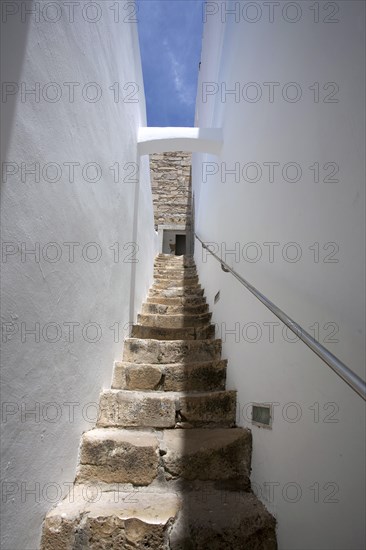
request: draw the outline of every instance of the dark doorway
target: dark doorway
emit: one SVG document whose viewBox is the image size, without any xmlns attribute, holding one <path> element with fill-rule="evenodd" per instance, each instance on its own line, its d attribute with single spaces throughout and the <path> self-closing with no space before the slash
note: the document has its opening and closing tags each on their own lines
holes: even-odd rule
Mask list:
<svg viewBox="0 0 366 550">
<path fill-rule="evenodd" d="M 176 235 L 176 242 L 175 251 L 175 255 L 182 255 L 186 254 L 186 235 Z"/>
</svg>

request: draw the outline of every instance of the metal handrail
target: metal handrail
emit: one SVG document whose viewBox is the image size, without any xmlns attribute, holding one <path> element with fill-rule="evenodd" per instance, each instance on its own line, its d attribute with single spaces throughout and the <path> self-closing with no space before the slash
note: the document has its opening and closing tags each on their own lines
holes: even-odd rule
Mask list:
<svg viewBox="0 0 366 550">
<path fill-rule="evenodd" d="M 218 256 L 195 234 L 195 236 L 201 243 L 204 248 L 219 261 L 222 267 L 225 271 L 229 272 L 240 282 L 258 299 L 276 316 L 316 354 L 341 378 L 359 395 L 366 401 L 366 383 L 355 373 L 307 332 L 298 324 L 259 291 L 252 285 L 236 272 L 225 262 Z"/>
</svg>

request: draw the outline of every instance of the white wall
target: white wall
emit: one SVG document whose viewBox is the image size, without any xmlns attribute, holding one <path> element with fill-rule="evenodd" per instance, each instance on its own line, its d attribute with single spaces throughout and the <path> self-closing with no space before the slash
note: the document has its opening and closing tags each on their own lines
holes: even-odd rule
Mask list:
<svg viewBox="0 0 366 550">
<path fill-rule="evenodd" d="M 270 23 L 266 3 L 254 2 L 248 12 L 243 11 L 248 3 L 228 3 L 227 7 L 241 6 L 239 15 L 225 17 L 221 3 L 210 3 L 205 26 L 195 125 L 202 127 L 223 127 L 224 145 L 219 157 L 197 154 L 193 155 L 193 183 L 196 231 L 203 240 L 213 242 L 215 250 L 235 269 L 311 333 L 316 322 L 320 328 L 320 342 L 365 379 L 364 267 L 365 263 L 364 156 L 364 2 L 320 3 L 319 23 L 314 23 L 314 13 L 307 2 L 280 2 Z M 362 400 L 301 342 L 288 343 L 291 333 L 282 335 L 283 325 L 211 257 L 207 259 L 197 240 L 195 254 L 200 277 L 223 340 L 224 356 L 229 358 L 228 387 L 238 390 L 238 424 L 253 428 L 254 447 L 252 480 L 255 490 L 277 518 L 279 547 L 283 550 L 358 550 L 364 547 L 364 522 L 365 408 Z M 246 405 L 253 402 L 275 402 L 273 430 L 266 430 L 252 426 Z M 287 162 L 296 162 L 301 168 L 303 177 L 297 182 L 286 182 L 280 173 Z M 257 163 L 262 169 L 262 178 L 257 182 L 245 181 L 241 171 L 247 163 Z M 283 85 L 295 81 L 303 96 L 296 102 L 285 101 L 282 95 Z M 338 182 L 324 182 L 323 164 L 334 161 L 339 167 Z M 328 82 L 338 83 L 337 103 L 325 103 L 323 98 L 335 88 L 321 89 Z M 245 96 L 220 96 L 220 88 L 234 89 L 236 81 Z M 281 163 L 271 183 L 264 162 Z M 316 161 L 321 164 L 320 182 L 316 183 L 310 168 Z M 331 241 L 339 248 L 332 263 L 324 261 L 335 245 L 322 249 Z M 273 103 L 268 100 L 268 87 L 264 82 L 277 82 Z M 251 81 L 263 95 L 257 102 L 250 102 L 256 88 L 244 86 Z M 320 101 L 315 103 L 312 84 L 320 82 Z M 240 176 L 225 175 L 224 168 L 233 169 L 239 162 Z M 334 326 L 339 328 L 335 342 L 326 342 Z M 320 261 L 314 261 L 314 242 L 320 245 Z M 202 93 L 204 83 L 212 92 L 204 103 Z M 269 259 L 269 241 L 275 244 L 273 262 Z M 219 289 L 221 298 L 215 306 L 212 300 Z M 339 23 L 325 23 L 325 17 L 339 19 Z M 302 13 L 297 23 L 287 22 L 298 14 Z M 296 252 L 301 255 L 297 262 L 290 262 Z M 274 338 L 272 343 L 269 332 L 273 321 Z M 236 247 L 240 255 L 227 254 Z M 251 170 L 246 179 L 255 178 Z M 205 177 L 208 170 L 217 173 Z M 339 13 L 331 16 L 338 5 Z M 290 169 L 287 179 L 294 177 Z"/>
<path fill-rule="evenodd" d="M 215 154 L 219 153 L 222 145 L 222 132 L 220 128 L 200 128 L 178 127 L 141 127 L 138 136 L 138 150 L 141 155 L 171 151 L 193 151 L 197 152 L 201 151 L 208 152 Z"/>
<path fill-rule="evenodd" d="M 2 64 L 2 81 L 26 85 L 28 89 L 40 83 L 40 99 L 19 94 L 6 96 L 2 105 L 5 123 L 2 160 L 7 171 L 19 169 L 15 175 L 6 174 L 2 180 L 3 228 L 2 238 L 6 245 L 2 266 L 3 291 L 2 414 L 2 549 L 32 550 L 38 548 L 42 521 L 46 513 L 74 479 L 81 433 L 94 425 L 95 409 L 86 405 L 97 401 L 101 388 L 110 386 L 114 360 L 121 357 L 122 343 L 152 280 L 153 258 L 157 249 L 157 236 L 154 229 L 148 158 L 141 159 L 139 178 L 129 177 L 139 160 L 137 153 L 137 128 L 146 125 L 145 108 L 136 23 L 124 21 L 131 9 L 124 10 L 121 2 L 119 16 L 104 2 L 94 3 L 102 13 L 80 11 L 86 3 L 75 3 L 74 22 L 64 3 L 60 3 L 61 17 L 52 2 L 48 12 L 34 15 L 4 15 L 2 33 L 6 54 Z M 21 162 L 30 167 L 39 162 L 41 175 L 38 183 L 30 173 L 21 178 Z M 97 182 L 86 181 L 94 177 L 93 168 L 83 177 L 81 169 L 87 163 L 97 163 L 103 173 Z M 52 184 L 52 165 L 44 178 L 41 171 L 48 163 L 57 163 L 61 172 L 60 180 Z M 20 251 L 21 243 L 29 249 L 40 246 L 40 261 L 28 254 L 23 263 Z M 66 162 L 78 162 L 73 183 L 69 180 Z M 30 10 L 46 4 L 29 2 L 7 3 Z M 88 261 L 96 251 L 96 247 L 82 248 L 88 243 L 96 243 L 101 256 L 97 262 Z M 74 102 L 70 100 L 65 82 L 76 82 Z M 22 322 L 28 330 L 39 324 L 40 336 L 22 333 Z M 70 261 L 66 242 L 76 242 L 74 262 Z M 96 89 L 103 92 L 99 101 L 89 103 L 82 92 L 93 99 Z M 111 166 L 120 165 L 120 182 L 115 182 Z M 120 84 L 120 99 L 116 102 L 110 86 Z M 66 323 L 77 323 L 73 342 Z M 62 89 L 62 97 L 51 103 L 52 94 Z M 57 251 L 62 255 L 56 262 L 51 261 Z M 97 87 L 82 88 L 89 82 L 95 82 Z M 35 414 L 24 414 L 25 410 L 36 410 Z M 95 323 L 98 333 L 87 323 Z M 52 81 L 57 86 L 43 87 Z M 47 248 L 50 241 L 58 245 Z M 7 90 L 16 90 L 12 84 Z"/>
</svg>

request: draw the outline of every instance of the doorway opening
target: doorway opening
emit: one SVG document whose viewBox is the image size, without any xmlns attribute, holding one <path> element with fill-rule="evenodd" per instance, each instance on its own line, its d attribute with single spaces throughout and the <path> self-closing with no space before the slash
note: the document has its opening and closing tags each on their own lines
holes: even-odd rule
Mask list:
<svg viewBox="0 0 366 550">
<path fill-rule="evenodd" d="M 189 231 L 186 226 L 170 225 L 158 225 L 159 243 L 159 251 L 164 254 L 181 255 L 190 255 L 190 246 Z"/>
<path fill-rule="evenodd" d="M 175 251 L 175 255 L 185 255 L 186 253 L 186 235 L 182 235 L 176 234 Z"/>
</svg>

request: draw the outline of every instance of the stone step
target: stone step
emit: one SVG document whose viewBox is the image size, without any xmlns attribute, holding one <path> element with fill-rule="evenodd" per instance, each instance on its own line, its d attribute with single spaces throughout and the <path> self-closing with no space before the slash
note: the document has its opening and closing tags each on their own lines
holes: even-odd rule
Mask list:
<svg viewBox="0 0 366 550">
<path fill-rule="evenodd" d="M 132 326 L 131 333 L 131 337 L 143 339 L 168 340 L 200 340 L 215 339 L 215 325 L 210 325 L 199 327 L 179 327 L 171 328 L 173 327 L 166 328 L 154 327 L 136 324 Z"/>
<path fill-rule="evenodd" d="M 196 266 L 194 262 L 190 262 L 186 261 L 185 262 L 179 261 L 173 261 L 175 262 L 169 261 L 159 261 L 161 260 L 154 262 L 154 269 L 178 269 L 185 270 L 196 269 Z"/>
<path fill-rule="evenodd" d="M 250 430 L 241 428 L 216 428 L 210 429 L 194 428 L 189 430 L 164 430 L 160 448 L 166 479 L 174 479 L 181 478 L 190 480 L 197 479 L 203 480 L 236 479 L 241 481 L 241 487 L 248 491 L 250 487 L 251 454 L 252 450 L 252 439 Z"/>
<path fill-rule="evenodd" d="M 157 288 L 153 285 L 149 290 L 148 297 L 154 297 L 158 296 L 164 298 L 186 297 L 190 297 L 192 298 L 201 296 L 202 297 L 204 293 L 204 288 L 199 288 L 187 286 L 188 287 L 163 288 Z"/>
<path fill-rule="evenodd" d="M 100 397 L 97 425 L 99 427 L 122 427 L 173 428 L 176 423 L 176 402 L 171 393 L 157 392 L 148 392 L 117 390 L 105 390 Z"/>
<path fill-rule="evenodd" d="M 192 305 L 185 304 L 167 305 L 156 303 L 150 303 L 146 302 L 142 304 L 142 314 L 167 315 L 183 315 L 183 314 L 191 316 L 194 315 L 200 315 L 208 312 L 208 304 L 204 303 L 200 303 Z"/>
<path fill-rule="evenodd" d="M 83 434 L 81 443 L 80 460 L 76 479 L 77 483 L 99 482 L 106 483 L 131 483 L 135 486 L 147 486 L 158 476 L 160 454 L 165 479 L 169 480 L 179 478 L 191 480 L 198 479 L 202 480 L 235 479 L 240 481 L 241 487 L 250 490 L 251 438 L 251 430 L 240 428 L 193 428 L 189 430 L 170 430 L 156 431 L 128 430 L 116 428 L 97 428 Z"/>
<path fill-rule="evenodd" d="M 157 254 L 155 258 L 158 259 L 162 259 L 181 260 L 193 260 L 193 255 L 186 254 L 184 255 L 177 255 L 169 253 L 163 253 L 161 252 Z"/>
<path fill-rule="evenodd" d="M 189 264 L 185 263 L 177 263 L 159 262 L 155 262 L 154 266 L 154 270 L 165 270 L 169 272 L 176 270 L 179 271 L 188 273 L 191 271 L 197 271 L 196 265 L 193 263 Z"/>
<path fill-rule="evenodd" d="M 181 500 L 174 491 L 167 493 L 162 491 L 140 488 L 136 490 L 131 486 L 122 487 L 117 485 L 100 485 L 96 486 L 79 484 L 72 487 L 71 491 L 60 504 L 48 513 L 44 523 L 41 544 L 41 550 L 59 550 L 140 549 L 160 550 L 165 548 L 169 529 L 181 506 Z"/>
<path fill-rule="evenodd" d="M 170 287 L 177 287 L 196 286 L 197 288 L 201 288 L 199 281 L 197 276 L 187 277 L 181 276 L 177 277 L 161 276 L 155 276 L 152 285 L 165 288 Z"/>
<path fill-rule="evenodd" d="M 175 279 L 197 277 L 197 270 L 194 268 L 169 268 L 165 269 L 159 268 L 155 268 L 154 273 L 154 277 L 161 278 L 170 278 Z"/>
<path fill-rule="evenodd" d="M 182 307 L 190 306 L 207 305 L 205 297 L 203 295 L 193 296 L 180 296 L 166 297 L 159 294 L 155 296 L 148 296 L 145 303 L 152 304 L 156 304 L 174 306 L 184 306 Z"/>
<path fill-rule="evenodd" d="M 198 427 L 213 427 L 217 426 L 228 427 L 234 427 L 236 422 L 236 391 L 232 391 L 224 390 L 225 391 L 211 392 L 182 393 L 177 404 L 177 408 L 178 412 L 177 417 L 180 421 L 175 427 L 189 428 L 193 426 Z"/>
<path fill-rule="evenodd" d="M 113 376 L 112 389 L 138 390 L 181 391 L 201 391 L 224 390 L 226 378 L 227 360 L 222 360 L 218 361 L 211 361 L 187 364 L 181 363 L 177 363 L 161 365 L 151 364 L 140 364 L 124 362 L 115 362 Z"/>
<path fill-rule="evenodd" d="M 189 266 L 179 265 L 158 265 L 154 264 L 154 275 L 165 275 L 167 277 L 174 275 L 178 276 L 180 274 L 183 278 L 193 276 L 198 276 L 197 269 L 194 265 Z"/>
<path fill-rule="evenodd" d="M 194 259 L 193 255 L 186 255 L 180 256 L 173 254 L 166 254 L 160 253 L 155 257 L 154 261 L 169 262 L 193 262 L 194 264 Z"/>
<path fill-rule="evenodd" d="M 185 276 L 193 273 L 193 274 L 197 275 L 197 267 L 193 264 L 189 265 L 181 264 L 154 264 L 154 273 L 161 272 L 165 272 L 170 275 L 172 273 L 181 273 Z"/>
<path fill-rule="evenodd" d="M 194 260 L 193 256 L 189 255 L 185 255 L 181 256 L 169 254 L 158 254 L 155 259 L 155 262 L 172 263 L 194 264 Z"/>
<path fill-rule="evenodd" d="M 168 274 L 181 273 L 185 275 L 185 276 L 189 276 L 190 274 L 197 275 L 197 269 L 195 265 L 185 266 L 187 265 L 166 265 L 168 264 L 161 265 L 163 264 L 157 265 L 155 264 L 154 268 L 154 272 L 164 272 Z"/>
<path fill-rule="evenodd" d="M 105 390 L 100 397 L 97 425 L 99 427 L 135 427 L 152 428 L 197 427 L 208 427 L 213 426 L 231 427 L 235 426 L 236 410 L 236 391 L 196 392 L 162 392 L 158 391 L 150 392 L 118 390 Z"/>
<path fill-rule="evenodd" d="M 276 535 L 276 522 L 254 494 L 232 486 L 227 481 L 194 481 L 177 485 L 174 481 L 161 486 L 135 488 L 128 485 L 105 484 L 96 487 L 86 484 L 74 485 L 66 498 L 48 513 L 44 522 L 40 550 L 99 550 L 103 549 L 196 550 L 277 550 Z"/>
<path fill-rule="evenodd" d="M 276 535 L 276 522 L 253 493 L 244 491 L 232 486 L 227 481 L 194 481 L 179 484 L 172 482 L 159 486 L 134 488 L 128 485 L 107 484 L 95 487 L 86 484 L 74 486 L 62 502 L 48 513 L 44 523 L 40 550 L 99 550 L 103 549 L 196 550 L 277 550 Z"/>
<path fill-rule="evenodd" d="M 182 272 L 178 272 L 174 271 L 173 273 L 165 272 L 167 271 L 161 272 L 154 272 L 154 282 L 159 281 L 164 281 L 168 280 L 172 282 L 176 282 L 183 281 L 187 282 L 189 284 L 194 282 L 198 283 L 198 274 L 187 274 Z"/>
<path fill-rule="evenodd" d="M 76 481 L 79 483 L 96 481 L 108 483 L 131 483 L 135 485 L 148 485 L 157 477 L 159 462 L 159 442 L 157 436 L 151 432 L 135 430 L 127 430 L 112 428 L 92 429 L 82 435 L 80 458 Z"/>
<path fill-rule="evenodd" d="M 196 269 L 196 264 L 192 261 L 187 260 L 183 261 L 179 260 L 174 261 L 170 260 L 158 260 L 154 262 L 154 268 L 159 268 L 166 269 L 170 268 L 185 269 Z"/>
<path fill-rule="evenodd" d="M 201 285 L 198 282 L 198 277 L 191 277 L 193 278 L 181 279 L 173 279 L 169 278 L 165 279 L 159 278 L 160 279 L 155 278 L 152 287 L 155 288 L 179 288 L 190 287 L 200 289 Z"/>
<path fill-rule="evenodd" d="M 124 343 L 123 356 L 123 361 L 135 363 L 156 363 L 160 364 L 173 363 L 193 363 L 197 362 L 217 360 L 221 359 L 221 349 L 222 345 L 220 339 L 212 340 L 197 340 L 181 341 L 177 340 L 169 341 L 151 340 L 131 338 L 126 338 Z"/>
<path fill-rule="evenodd" d="M 150 327 L 169 328 L 198 327 L 208 325 L 211 320 L 212 314 L 208 313 L 192 315 L 184 314 L 161 314 L 139 314 L 137 317 L 137 322 L 138 324 Z"/>
<path fill-rule="evenodd" d="M 182 504 L 177 519 L 173 524 L 169 534 L 169 550 L 277 550 L 276 535 L 276 521 L 253 493 L 241 490 L 236 484 L 229 481 L 188 481 L 184 483 L 170 482 L 168 486 L 177 484 L 181 488 Z"/>
</svg>

